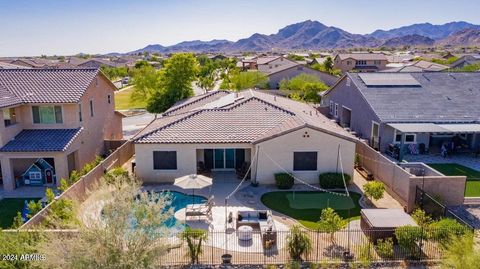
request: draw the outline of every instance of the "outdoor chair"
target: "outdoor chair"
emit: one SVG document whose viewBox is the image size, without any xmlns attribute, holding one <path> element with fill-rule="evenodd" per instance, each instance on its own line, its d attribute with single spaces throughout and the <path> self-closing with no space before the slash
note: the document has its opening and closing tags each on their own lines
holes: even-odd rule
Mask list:
<svg viewBox="0 0 480 269">
<path fill-rule="evenodd" d="M 202 204 L 191 204 L 187 205 L 186 210 L 195 211 L 200 211 L 204 210 L 210 206 L 213 206 L 214 204 L 214 195 L 210 196 L 206 202 Z"/>
<path fill-rule="evenodd" d="M 205 216 L 209 218 L 207 219 L 212 219 L 212 213 L 213 203 L 211 203 L 206 206 L 206 207 L 199 210 L 191 210 L 189 211 L 186 207 L 186 211 L 185 216 L 188 217 L 201 217 Z"/>
</svg>

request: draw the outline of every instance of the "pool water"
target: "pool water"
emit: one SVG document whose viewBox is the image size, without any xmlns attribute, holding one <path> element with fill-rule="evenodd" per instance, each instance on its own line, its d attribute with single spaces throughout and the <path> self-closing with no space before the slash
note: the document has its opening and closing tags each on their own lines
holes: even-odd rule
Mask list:
<svg viewBox="0 0 480 269">
<path fill-rule="evenodd" d="M 174 191 L 167 191 L 159 193 L 162 195 L 170 195 L 171 199 L 171 204 L 164 209 L 169 211 L 170 207 L 175 212 L 186 207 L 187 205 L 192 204 L 201 204 L 206 202 L 207 200 L 205 197 L 196 195 L 186 194 L 180 192 Z M 175 227 L 184 228 L 185 226 L 177 221 L 174 216 L 173 216 L 165 222 L 165 226 L 169 228 Z"/>
</svg>

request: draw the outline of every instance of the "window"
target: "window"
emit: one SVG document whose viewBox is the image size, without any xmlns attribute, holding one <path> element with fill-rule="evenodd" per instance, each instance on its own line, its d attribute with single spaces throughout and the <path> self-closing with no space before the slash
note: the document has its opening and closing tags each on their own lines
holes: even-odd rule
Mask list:
<svg viewBox="0 0 480 269">
<path fill-rule="evenodd" d="M 334 112 L 334 116 L 337 117 L 338 117 L 338 103 L 335 103 Z"/>
<path fill-rule="evenodd" d="M 405 143 L 415 143 L 416 139 L 416 135 L 414 134 L 406 134 L 405 137 Z"/>
<path fill-rule="evenodd" d="M 367 61 L 363 60 L 358 60 L 360 61 L 356 61 L 356 65 L 367 65 Z"/>
<path fill-rule="evenodd" d="M 416 143 L 416 134 L 407 134 L 409 133 L 405 134 L 405 139 L 404 143 L 407 144 L 411 144 Z M 402 141 L 402 133 L 398 132 L 395 132 L 395 143 L 401 143 Z"/>
<path fill-rule="evenodd" d="M 8 109 L 4 109 L 3 112 L 4 123 L 5 127 L 7 127 L 16 123 L 16 117 L 15 110 L 14 108 L 10 108 Z"/>
<path fill-rule="evenodd" d="M 333 115 L 334 104 L 333 101 L 330 101 L 329 110 L 330 114 Z"/>
<path fill-rule="evenodd" d="M 374 65 L 381 65 L 381 61 L 379 60 L 374 60 Z"/>
<path fill-rule="evenodd" d="M 33 123 L 38 124 L 59 124 L 63 123 L 62 111 L 62 107 L 60 106 L 32 106 L 33 119 Z"/>
<path fill-rule="evenodd" d="M 90 112 L 90 116 L 93 117 L 94 115 L 93 100 L 90 100 L 89 102 Z"/>
<path fill-rule="evenodd" d="M 316 171 L 317 169 L 317 152 L 294 152 L 294 166 L 293 170 L 296 171 Z"/>
<path fill-rule="evenodd" d="M 34 180 L 41 180 L 42 178 L 41 173 L 39 172 L 29 172 L 29 179 Z"/>
<path fill-rule="evenodd" d="M 79 116 L 79 121 L 82 122 L 83 121 L 82 112 L 82 105 L 80 104 L 78 104 Z"/>
<path fill-rule="evenodd" d="M 107 101 L 109 105 L 111 102 L 111 96 L 109 93 L 107 96 Z"/>
<path fill-rule="evenodd" d="M 176 170 L 177 168 L 177 160 L 176 151 L 154 151 L 153 154 L 153 160 L 154 170 Z"/>
<path fill-rule="evenodd" d="M 350 65 L 351 63 L 351 61 L 347 61 L 347 65 Z"/>
</svg>

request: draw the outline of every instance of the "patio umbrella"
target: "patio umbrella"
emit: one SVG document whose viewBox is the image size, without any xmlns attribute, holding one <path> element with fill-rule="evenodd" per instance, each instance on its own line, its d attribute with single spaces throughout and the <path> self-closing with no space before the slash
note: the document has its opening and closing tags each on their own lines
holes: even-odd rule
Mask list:
<svg viewBox="0 0 480 269">
<path fill-rule="evenodd" d="M 174 184 L 174 185 L 179 187 L 183 189 L 192 189 L 193 191 L 193 195 L 194 195 L 194 190 L 197 189 L 201 189 L 208 186 L 212 185 L 212 178 L 201 175 L 193 174 L 189 175 L 188 175 L 180 177 L 175 179 Z M 194 199 L 194 196 L 191 197 Z"/>
</svg>

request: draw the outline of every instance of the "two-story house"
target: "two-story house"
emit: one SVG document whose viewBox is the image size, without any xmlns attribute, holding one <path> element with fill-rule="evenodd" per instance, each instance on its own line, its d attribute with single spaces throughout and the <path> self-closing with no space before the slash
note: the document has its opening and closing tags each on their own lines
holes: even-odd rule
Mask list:
<svg viewBox="0 0 480 269">
<path fill-rule="evenodd" d="M 121 115 L 114 110 L 114 94 L 115 86 L 97 69 L 2 69 L 0 73 L 0 167 L 4 190 L 11 190 L 22 185 L 32 185 L 32 181 L 39 185 L 58 185 L 61 178 L 67 178 L 73 170 L 80 170 L 84 164 L 93 160 L 96 155 L 101 155 L 105 153 L 105 140 L 117 140 L 122 139 L 122 130 Z M 54 169 L 45 174 L 36 172 L 29 175 L 24 174 L 34 163 L 43 163 L 47 162 Z"/>
<path fill-rule="evenodd" d="M 353 70 L 359 72 L 374 72 L 387 69 L 387 65 L 388 61 L 386 56 L 382 53 L 340 53 L 335 56 L 334 61 L 334 69 L 340 69 L 343 73 Z"/>
</svg>

